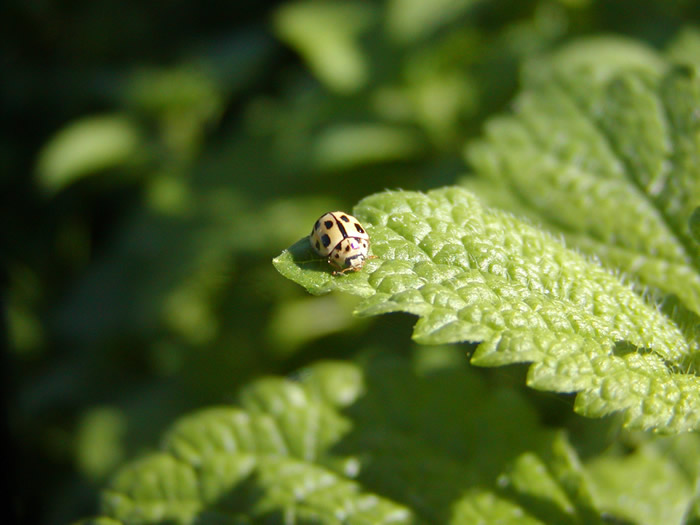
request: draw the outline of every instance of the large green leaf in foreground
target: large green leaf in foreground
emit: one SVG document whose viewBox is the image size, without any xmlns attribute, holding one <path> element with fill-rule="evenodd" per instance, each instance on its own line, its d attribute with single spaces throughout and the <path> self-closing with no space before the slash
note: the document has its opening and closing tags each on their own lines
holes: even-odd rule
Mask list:
<svg viewBox="0 0 700 525">
<path fill-rule="evenodd" d="M 316 294 L 338 289 L 366 297 L 356 311 L 363 316 L 402 311 L 420 316 L 413 335 L 418 342 L 432 344 L 471 341 L 481 342 L 471 360 L 475 365 L 492 366 L 532 361 L 527 383 L 535 388 L 560 392 L 577 392 L 576 411 L 589 416 L 601 416 L 614 411 L 624 411 L 625 423 L 633 427 L 681 431 L 700 427 L 700 381 L 694 374 L 683 372 L 691 347 L 676 325 L 607 270 L 569 249 L 552 236 L 505 213 L 484 208 L 474 194 L 456 187 L 435 190 L 426 194 L 398 191 L 381 193 L 362 200 L 353 212 L 368 226 L 377 259 L 370 260 L 361 272 L 350 275 L 333 276 L 320 262 L 308 262 L 313 256 L 304 238 L 275 260 L 278 270 Z"/>
</svg>

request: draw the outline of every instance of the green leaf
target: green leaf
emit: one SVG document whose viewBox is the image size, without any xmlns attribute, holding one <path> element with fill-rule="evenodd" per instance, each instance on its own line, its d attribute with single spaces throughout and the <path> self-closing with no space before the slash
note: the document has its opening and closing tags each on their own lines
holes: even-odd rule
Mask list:
<svg viewBox="0 0 700 525">
<path fill-rule="evenodd" d="M 95 407 L 85 413 L 79 426 L 76 438 L 76 457 L 82 472 L 93 479 L 98 479 L 109 473 L 113 472 L 114 468 L 124 460 L 123 439 L 126 429 L 126 423 L 124 414 L 113 407 Z"/>
<path fill-rule="evenodd" d="M 255 507 L 255 514 L 267 515 L 288 516 L 293 511 L 300 523 L 340 523 L 356 524 L 413 523 L 410 511 L 387 500 L 368 493 L 362 493 L 360 486 L 326 470 L 308 465 L 299 461 L 281 458 L 271 458 L 261 463 L 258 472 L 258 482 L 270 488 L 268 497 L 259 501 Z M 288 502 L 283 512 L 279 511 L 280 501 Z"/>
<path fill-rule="evenodd" d="M 603 456 L 594 460 L 589 464 L 588 469 L 592 482 L 597 486 L 597 506 L 605 511 L 635 523 L 682 523 L 692 497 L 694 488 L 688 484 L 682 469 L 660 453 L 654 445 L 645 445 L 628 455 L 620 457 Z"/>
<path fill-rule="evenodd" d="M 301 523 L 369 523 L 410 523 L 412 513 L 405 507 L 365 490 L 349 477 L 358 470 L 357 460 L 330 454 L 331 449 L 349 430 L 349 420 L 336 411 L 336 407 L 353 402 L 362 391 L 362 382 L 356 368 L 342 363 L 323 363 L 303 374 L 303 383 L 272 377 L 259 380 L 240 392 L 240 407 L 222 407 L 207 409 L 182 418 L 164 437 L 162 452 L 152 454 L 125 467 L 116 475 L 102 499 L 102 513 L 126 522 L 153 523 L 164 521 L 183 523 L 209 519 L 239 522 L 294 519 Z M 327 391 L 332 381 L 337 391 Z"/>
<path fill-rule="evenodd" d="M 482 490 L 475 490 L 464 497 L 455 507 L 452 523 L 465 525 L 477 523 L 498 523 L 520 525 L 544 525 L 544 522 L 524 512 L 522 507 L 490 491 Z"/>
<path fill-rule="evenodd" d="M 161 451 L 126 465 L 113 479 L 110 488 L 103 493 L 102 510 L 105 515 L 127 522 L 151 523 L 160 521 L 191 522 L 217 516 L 223 520 L 282 522 L 281 515 L 302 523 L 446 523 L 452 506 L 473 483 L 493 481 L 511 458 L 545 440 L 549 432 L 540 430 L 536 415 L 522 396 L 507 388 L 494 389 L 454 355 L 454 348 L 445 347 L 419 351 L 413 364 L 406 358 L 366 354 L 363 368 L 345 363 L 323 362 L 300 372 L 297 381 L 273 377 L 258 380 L 241 390 L 238 406 L 210 408 L 180 419 L 164 437 Z M 459 399 L 473 406 L 468 419 L 461 417 L 461 404 L 447 405 L 444 399 Z"/>
<path fill-rule="evenodd" d="M 307 62 L 310 69 L 330 88 L 341 93 L 351 93 L 364 86 L 368 79 L 368 69 L 367 58 L 360 48 L 358 36 L 372 23 L 376 13 L 368 4 L 362 2 L 322 3 L 300 1 L 286 4 L 276 11 L 274 17 L 274 28 L 278 37 L 296 49 Z"/>
<path fill-rule="evenodd" d="M 655 292 L 677 297 L 685 309 L 700 315 L 700 249 L 693 239 L 688 220 L 700 200 L 700 141 L 696 116 L 700 106 L 700 78 L 695 68 L 675 68 L 643 46 L 629 42 L 617 48 L 621 56 L 638 58 L 625 63 L 590 53 L 591 41 L 571 46 L 530 68 L 525 78 L 526 88 L 514 102 L 514 114 L 489 121 L 484 139 L 468 147 L 468 158 L 479 176 L 489 182 L 470 186 L 491 204 L 506 207 L 543 225 L 574 247 L 598 258 L 610 267 Z"/>
<path fill-rule="evenodd" d="M 591 84 L 603 84 L 622 71 L 640 71 L 649 74 L 662 74 L 669 66 L 655 50 L 639 41 L 617 36 L 600 36 L 582 39 L 571 44 L 557 49 L 544 59 L 533 59 L 526 63 L 523 72 L 525 86 L 536 85 L 543 85 L 552 81 L 556 75 L 563 75 L 577 80 L 584 86 Z"/>
<path fill-rule="evenodd" d="M 691 233 L 693 237 L 696 242 L 700 242 L 700 206 L 693 211 L 690 217 L 689 222 L 689 228 Z"/>
<path fill-rule="evenodd" d="M 103 493 L 102 508 L 104 513 L 126 522 L 151 523 L 169 520 L 183 523 L 190 522 L 202 506 L 196 474 L 191 466 L 165 454 L 153 454 L 122 469 L 112 482 L 111 487 Z"/>
<path fill-rule="evenodd" d="M 381 124 L 345 124 L 326 129 L 316 140 L 313 153 L 315 165 L 320 169 L 326 171 L 355 168 L 359 166 L 364 166 L 374 163 L 402 160 L 415 157 L 423 151 L 424 147 L 418 134 L 411 129 Z"/>
<path fill-rule="evenodd" d="M 99 517 L 89 518 L 81 520 L 74 525 L 123 525 L 123 522 L 107 517 L 101 516 Z"/>
<path fill-rule="evenodd" d="M 420 39 L 441 26 L 448 24 L 478 3 L 476 0 L 439 0 L 428 3 L 417 0 L 393 0 L 387 3 L 387 31 L 397 42 L 406 43 Z"/>
<path fill-rule="evenodd" d="M 487 379 L 460 359 L 456 347 L 419 348 L 411 357 L 364 352 L 360 365 L 324 361 L 299 372 L 296 380 L 268 376 L 243 387 L 237 405 L 202 410 L 181 418 L 164 437 L 160 450 L 122 467 L 102 495 L 102 519 L 116 519 L 126 523 L 326 523 L 330 524 L 423 523 L 469 524 L 474 523 L 599 523 L 606 517 L 635 520 L 652 500 L 655 509 L 641 522 L 655 524 L 679 523 L 683 509 L 692 507 L 700 454 L 700 438 L 694 433 L 662 439 L 641 435 L 624 450 L 609 449 L 586 464 L 563 432 L 544 429 L 530 401 L 520 391 Z M 615 503 L 615 494 L 625 494 L 626 501 Z"/>
<path fill-rule="evenodd" d="M 473 364 L 492 366 L 532 361 L 527 384 L 538 389 L 578 393 L 576 410 L 587 416 L 600 416 L 623 410 L 627 426 L 679 431 L 700 427 L 700 382 L 695 375 L 681 372 L 692 348 L 676 325 L 600 265 L 569 249 L 552 236 L 505 213 L 485 208 L 472 193 L 456 187 L 422 193 L 394 191 L 374 195 L 361 201 L 353 213 L 365 223 L 372 240 L 372 251 L 378 258 L 369 260 L 361 272 L 333 277 L 326 262 L 315 260 L 304 238 L 273 261 L 279 272 L 315 293 L 343 290 L 366 298 L 357 308 L 358 315 L 374 315 L 402 310 L 419 316 L 413 336 L 420 343 L 435 344 L 471 341 L 480 343 L 472 359 Z M 621 341 L 629 342 L 637 350 L 626 350 Z"/>
<path fill-rule="evenodd" d="M 530 452 L 522 455 L 517 459 L 508 477 L 508 482 L 519 492 L 536 501 L 545 501 L 548 505 L 541 504 L 544 507 L 549 506 L 549 510 L 563 514 L 557 521 L 561 523 L 566 515 L 573 515 L 575 511 L 573 504 L 569 500 L 563 489 L 558 485 L 557 480 L 550 475 L 545 464 L 535 453 Z"/>
<path fill-rule="evenodd" d="M 686 27 L 680 31 L 676 37 L 671 42 L 668 47 L 667 52 L 669 58 L 675 62 L 683 64 L 700 64 L 700 30 L 696 27 Z"/>
<path fill-rule="evenodd" d="M 37 168 L 39 182 L 47 191 L 55 192 L 82 177 L 129 162 L 134 159 L 140 139 L 140 132 L 134 123 L 120 115 L 107 115 L 85 118 L 76 122 L 58 132 L 47 144 L 40 153 Z"/>
</svg>

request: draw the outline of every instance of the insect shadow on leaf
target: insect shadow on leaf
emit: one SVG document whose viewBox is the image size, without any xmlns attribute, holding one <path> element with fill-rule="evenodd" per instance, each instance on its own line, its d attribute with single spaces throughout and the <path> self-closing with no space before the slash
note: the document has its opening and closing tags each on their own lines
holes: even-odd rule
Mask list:
<svg viewBox="0 0 700 525">
<path fill-rule="evenodd" d="M 328 273 L 332 272 L 332 268 L 328 263 L 326 258 L 323 258 L 314 252 L 310 245 L 308 236 L 305 236 L 296 242 L 291 246 L 287 250 L 291 256 L 293 262 L 304 269 L 311 270 L 322 270 Z"/>
</svg>

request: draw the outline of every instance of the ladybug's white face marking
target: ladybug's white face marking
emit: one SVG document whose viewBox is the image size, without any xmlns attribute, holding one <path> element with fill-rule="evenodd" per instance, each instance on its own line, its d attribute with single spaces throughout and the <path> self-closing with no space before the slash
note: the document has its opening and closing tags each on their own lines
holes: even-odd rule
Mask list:
<svg viewBox="0 0 700 525">
<path fill-rule="evenodd" d="M 369 237 L 364 228 L 356 218 L 344 212 L 338 211 L 325 213 L 315 223 L 309 238 L 312 249 L 322 257 L 327 257 L 329 262 L 343 271 L 350 270 L 358 271 L 362 268 L 369 251 Z"/>
</svg>

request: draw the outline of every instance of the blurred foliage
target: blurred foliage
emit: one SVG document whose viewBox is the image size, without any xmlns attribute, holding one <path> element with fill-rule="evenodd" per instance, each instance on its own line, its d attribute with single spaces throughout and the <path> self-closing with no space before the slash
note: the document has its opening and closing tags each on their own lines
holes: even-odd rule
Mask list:
<svg viewBox="0 0 700 525">
<path fill-rule="evenodd" d="M 22 522 L 56 524 L 97 513 L 98 490 L 122 462 L 156 448 L 162 431 L 180 415 L 197 408 L 231 401 L 242 385 L 263 374 L 288 373 L 322 357 L 351 359 L 367 340 L 385 352 L 401 354 L 410 335 L 410 321 L 400 315 L 366 322 L 351 318 L 352 302 L 340 297 L 326 297 L 320 306 L 275 272 L 269 260 L 304 235 L 323 210 L 349 208 L 363 196 L 386 188 L 429 189 L 455 181 L 463 169 L 463 143 L 477 136 L 485 118 L 506 107 L 514 94 L 522 64 L 574 38 L 597 33 L 623 34 L 697 62 L 699 6 L 690 0 L 470 0 L 428 3 L 416 0 L 260 3 L 128 2 L 53 3 L 9 1 L 4 3 L 2 109 L 2 205 L 7 349 L 8 418 L 16 475 L 12 507 Z M 549 399 L 526 393 L 542 420 L 552 425 L 586 425 L 562 416 Z M 487 375 L 490 381 L 508 382 L 508 376 Z"/>
</svg>

